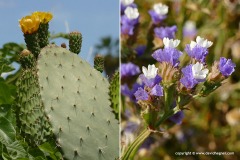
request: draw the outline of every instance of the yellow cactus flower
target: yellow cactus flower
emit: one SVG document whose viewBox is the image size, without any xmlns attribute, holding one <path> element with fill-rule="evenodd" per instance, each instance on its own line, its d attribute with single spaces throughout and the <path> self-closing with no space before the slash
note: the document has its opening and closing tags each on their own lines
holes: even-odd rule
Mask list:
<svg viewBox="0 0 240 160">
<path fill-rule="evenodd" d="M 39 18 L 33 15 L 24 17 L 20 20 L 19 21 L 20 27 L 23 33 L 26 34 L 31 34 L 37 31 L 39 27 L 40 23 L 40 22 Z"/>
<path fill-rule="evenodd" d="M 51 13 L 49 12 L 35 12 L 31 14 L 34 15 L 38 17 L 39 17 L 41 23 L 48 23 L 52 18 L 53 17 Z"/>
</svg>

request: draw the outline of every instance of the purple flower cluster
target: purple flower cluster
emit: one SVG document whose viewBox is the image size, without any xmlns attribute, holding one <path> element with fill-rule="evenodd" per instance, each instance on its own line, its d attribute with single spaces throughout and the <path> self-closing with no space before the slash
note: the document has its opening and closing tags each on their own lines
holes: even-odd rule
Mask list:
<svg viewBox="0 0 240 160">
<path fill-rule="evenodd" d="M 166 38 L 172 39 L 175 38 L 175 34 L 177 31 L 177 26 L 173 25 L 175 26 L 167 27 L 158 27 L 154 29 L 155 36 L 161 39 Z"/>
<path fill-rule="evenodd" d="M 121 94 L 123 94 L 125 96 L 129 97 L 132 102 L 136 102 L 137 101 L 135 95 L 134 97 L 134 93 L 139 89 L 137 88 L 143 88 L 143 85 L 136 83 L 134 83 L 131 90 L 130 88 L 129 88 L 127 84 L 121 85 Z"/>
<path fill-rule="evenodd" d="M 191 41 L 191 43 L 186 45 L 185 50 L 190 57 L 193 58 L 202 63 L 205 64 L 205 60 L 208 53 L 208 48 L 213 44 L 212 42 L 207 40 L 207 39 L 202 38 L 199 36 L 197 36 L 196 41 L 195 43 L 195 41 Z"/>
<path fill-rule="evenodd" d="M 124 12 L 125 14 L 121 16 L 121 34 L 128 35 L 133 35 L 134 31 L 133 33 L 135 27 L 139 22 L 139 14 L 137 8 L 127 7 Z"/>
<path fill-rule="evenodd" d="M 153 55 L 151 56 L 159 62 L 167 62 L 171 64 L 171 65 L 175 67 L 178 66 L 179 62 L 179 58 L 182 54 L 183 53 L 177 50 L 178 49 L 167 47 L 169 48 L 159 49 L 153 52 L 155 53 L 151 54 Z"/>
<path fill-rule="evenodd" d="M 158 24 L 164 20 L 165 18 L 166 20 L 167 15 L 166 15 L 168 12 L 168 6 L 165 5 L 161 3 L 157 3 L 159 4 L 154 4 L 153 7 L 154 8 L 147 13 L 149 13 L 154 24 Z"/>
<path fill-rule="evenodd" d="M 223 57 L 221 57 L 219 63 L 219 69 L 222 74 L 223 75 L 227 77 L 231 75 L 235 70 L 234 67 L 236 67 L 236 64 L 233 63 L 231 59 L 227 59 Z"/>
<path fill-rule="evenodd" d="M 154 24 L 157 24 L 161 22 L 165 19 L 166 19 L 167 15 L 159 15 L 153 10 L 149 10 L 149 13 Z"/>
<path fill-rule="evenodd" d="M 152 78 L 148 79 L 143 73 L 142 75 L 141 73 L 140 78 L 145 86 L 148 88 L 149 88 L 147 92 L 144 88 L 138 88 L 138 90 L 134 93 L 136 94 L 134 94 L 137 100 L 148 100 L 150 96 L 163 96 L 163 89 L 161 85 L 159 83 L 161 82 L 162 78 L 160 76 L 156 75 L 155 78 Z"/>
<path fill-rule="evenodd" d="M 180 81 L 186 88 L 191 89 L 199 82 L 193 77 L 192 66 L 192 64 L 189 65 L 183 68 L 182 69 L 183 76 L 180 80 Z"/>
<path fill-rule="evenodd" d="M 185 50 L 189 56 L 201 62 L 201 63 L 205 63 L 206 57 L 208 54 L 208 49 L 199 45 L 197 45 L 193 48 L 192 49 L 188 43 L 185 48 Z"/>
<path fill-rule="evenodd" d="M 120 68 L 121 72 L 121 78 L 125 77 L 134 76 L 140 73 L 140 70 L 138 66 L 130 62 L 128 63 L 122 63 L 121 66 L 121 70 Z"/>
</svg>

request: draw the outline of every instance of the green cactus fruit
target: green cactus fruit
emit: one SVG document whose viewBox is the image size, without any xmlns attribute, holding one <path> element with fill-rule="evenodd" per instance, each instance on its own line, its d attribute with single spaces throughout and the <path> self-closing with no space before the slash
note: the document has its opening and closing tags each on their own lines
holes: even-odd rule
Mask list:
<svg viewBox="0 0 240 160">
<path fill-rule="evenodd" d="M 74 53 L 79 54 L 81 50 L 82 40 L 82 35 L 81 33 L 76 31 L 77 32 L 71 32 L 69 35 L 69 50 Z"/>
<path fill-rule="evenodd" d="M 119 136 L 118 121 L 115 119 L 110 107 L 108 92 L 108 81 L 97 71 L 86 62 L 74 54 L 64 48 L 51 45 L 42 49 L 37 63 L 38 73 L 42 99 L 45 107 L 45 111 L 52 125 L 53 131 L 56 136 L 58 145 L 60 146 L 63 152 L 64 158 L 70 159 L 93 160 L 111 160 L 119 158 Z"/>
<path fill-rule="evenodd" d="M 40 49 L 38 36 L 38 32 L 34 32 L 36 33 L 28 34 L 24 34 L 24 36 L 27 48 L 32 53 L 37 60 L 37 58 L 40 52 Z"/>
<path fill-rule="evenodd" d="M 49 27 L 49 23 L 40 23 L 38 31 L 39 44 L 40 48 L 42 48 L 48 45 L 49 43 L 48 37 L 49 35 L 48 31 Z"/>
<path fill-rule="evenodd" d="M 31 68 L 28 68 L 23 71 L 20 77 L 17 82 L 17 105 L 16 109 L 17 125 L 20 133 L 31 146 L 36 146 L 48 140 L 48 139 L 52 133 L 50 124 L 44 112 L 43 104 L 41 100 L 40 91 L 37 74 L 35 67 Z"/>
<path fill-rule="evenodd" d="M 100 55 L 96 55 L 94 59 L 94 68 L 100 72 L 102 73 L 104 69 L 104 57 Z"/>
<path fill-rule="evenodd" d="M 119 84 L 120 86 L 119 82 L 120 84 L 119 77 L 119 71 L 116 71 L 111 79 L 109 88 L 109 92 L 111 104 L 111 106 L 113 109 L 115 113 L 115 116 L 118 120 L 119 118 Z"/>
<path fill-rule="evenodd" d="M 33 55 L 29 50 L 25 49 L 20 53 L 19 63 L 20 61 L 21 65 L 24 69 L 31 68 L 34 66 L 36 61 Z"/>
</svg>

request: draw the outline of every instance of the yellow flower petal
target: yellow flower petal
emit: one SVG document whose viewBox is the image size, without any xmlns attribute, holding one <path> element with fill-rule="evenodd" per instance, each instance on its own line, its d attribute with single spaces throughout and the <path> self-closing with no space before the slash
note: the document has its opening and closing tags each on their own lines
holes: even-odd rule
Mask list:
<svg viewBox="0 0 240 160">
<path fill-rule="evenodd" d="M 39 11 L 32 13 L 32 15 L 37 16 L 40 20 L 41 23 L 48 23 L 52 18 L 53 17 L 51 13 L 49 12 L 37 12 Z"/>
<path fill-rule="evenodd" d="M 31 34 L 37 31 L 39 27 L 40 22 L 38 17 L 31 15 L 32 16 L 27 16 L 22 18 L 19 22 L 21 29 L 24 34 Z"/>
</svg>

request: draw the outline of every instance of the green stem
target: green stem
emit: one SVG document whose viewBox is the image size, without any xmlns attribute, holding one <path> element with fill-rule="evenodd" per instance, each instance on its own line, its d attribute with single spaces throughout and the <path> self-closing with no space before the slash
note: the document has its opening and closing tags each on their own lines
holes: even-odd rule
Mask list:
<svg viewBox="0 0 240 160">
<path fill-rule="evenodd" d="M 151 133 L 151 131 L 150 130 L 146 128 L 147 129 L 144 129 L 141 133 L 134 141 L 127 149 L 127 151 L 126 151 L 121 159 L 122 160 L 133 160 L 135 155 L 138 150 L 138 149 L 140 146 L 144 141 Z"/>
<path fill-rule="evenodd" d="M 169 111 L 164 113 L 163 117 L 161 117 L 161 119 L 156 123 L 155 127 L 157 127 L 166 120 L 173 115 L 174 115 L 174 111 L 173 110 L 169 110 Z"/>
</svg>

